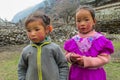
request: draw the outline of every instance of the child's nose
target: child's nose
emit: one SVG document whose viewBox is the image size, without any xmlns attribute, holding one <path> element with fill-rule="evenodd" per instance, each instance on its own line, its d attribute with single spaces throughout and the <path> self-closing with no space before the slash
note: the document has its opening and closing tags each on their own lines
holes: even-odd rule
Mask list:
<svg viewBox="0 0 120 80">
<path fill-rule="evenodd" d="M 31 36 L 35 36 L 35 31 L 31 31 Z"/>
<path fill-rule="evenodd" d="M 81 22 L 79 25 L 83 27 L 87 24 L 85 22 Z"/>
<path fill-rule="evenodd" d="M 81 25 L 85 25 L 85 21 L 81 21 L 80 25 L 81 23 Z"/>
</svg>

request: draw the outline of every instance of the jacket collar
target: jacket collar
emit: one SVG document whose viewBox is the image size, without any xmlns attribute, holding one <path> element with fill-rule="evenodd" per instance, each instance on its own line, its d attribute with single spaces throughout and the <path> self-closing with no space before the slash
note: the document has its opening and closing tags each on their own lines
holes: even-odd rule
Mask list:
<svg viewBox="0 0 120 80">
<path fill-rule="evenodd" d="M 30 41 L 30 44 L 33 44 L 38 46 L 46 42 L 51 42 L 51 39 L 49 35 L 48 37 L 46 37 L 43 41 L 38 43 L 33 43 L 35 42 Z"/>
</svg>

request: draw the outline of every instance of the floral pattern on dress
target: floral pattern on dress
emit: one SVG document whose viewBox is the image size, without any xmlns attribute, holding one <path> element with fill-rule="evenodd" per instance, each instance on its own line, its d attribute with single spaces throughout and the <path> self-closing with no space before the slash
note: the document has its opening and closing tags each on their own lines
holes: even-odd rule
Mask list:
<svg viewBox="0 0 120 80">
<path fill-rule="evenodd" d="M 97 33 L 93 36 L 91 36 L 86 38 L 82 38 L 78 35 L 74 36 L 73 38 L 77 45 L 79 49 L 82 53 L 86 52 L 91 48 L 92 44 L 93 41 L 103 35 Z"/>
</svg>

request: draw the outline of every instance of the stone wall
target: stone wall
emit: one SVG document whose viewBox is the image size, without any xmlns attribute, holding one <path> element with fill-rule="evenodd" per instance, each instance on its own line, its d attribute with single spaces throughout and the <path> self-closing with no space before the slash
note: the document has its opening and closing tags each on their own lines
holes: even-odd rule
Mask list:
<svg viewBox="0 0 120 80">
<path fill-rule="evenodd" d="M 97 7 L 95 8 L 96 12 L 96 16 L 97 20 L 102 21 L 108 21 L 118 19 L 120 19 L 120 2 L 117 2 L 119 3 L 104 5 L 106 6 Z"/>
<path fill-rule="evenodd" d="M 3 27 L 1 28 L 0 29 L 0 46 L 8 45 L 12 45 L 10 44 L 14 45 L 19 44 L 28 43 L 29 41 L 27 38 L 26 33 L 23 27 L 6 27 L 8 28 Z"/>
<path fill-rule="evenodd" d="M 96 26 L 99 32 L 100 31 L 105 32 L 105 34 L 108 33 L 106 34 L 110 33 L 115 34 L 114 36 L 112 35 L 108 35 L 106 36 L 110 39 L 119 39 L 120 41 L 120 37 L 119 35 L 116 36 L 117 33 L 118 35 L 120 33 L 120 26 L 119 28 L 120 24 L 120 3 L 117 3 L 113 5 L 110 5 L 99 7 L 96 8 L 96 15 L 97 21 L 98 21 Z M 29 41 L 26 35 L 26 33 L 24 27 L 22 27 L 18 25 L 12 24 L 14 26 L 10 26 L 8 22 L 7 25 L 1 25 L 0 23 L 0 46 L 9 45 L 15 45 L 22 44 L 26 43 L 25 44 L 29 43 Z M 67 39 L 73 36 L 76 32 L 75 25 L 67 25 L 63 24 L 53 23 L 54 28 L 53 32 L 50 35 L 53 41 L 60 43 L 65 41 Z"/>
<path fill-rule="evenodd" d="M 99 7 L 97 7 L 95 8 L 96 12 L 97 25 L 97 29 L 100 31 L 105 32 L 112 34 L 115 33 L 116 34 L 120 34 L 120 2 L 112 4 L 111 4 Z"/>
<path fill-rule="evenodd" d="M 6 27 L 8 28 L 4 27 L 1 27 L 0 30 L 0 46 L 11 45 L 15 45 L 26 44 L 30 42 L 27 37 L 26 34 L 24 27 L 19 27 L 15 26 L 13 27 Z M 55 25 L 53 25 L 57 27 L 54 27 L 52 33 L 50 33 L 50 36 L 52 40 L 53 41 L 61 44 L 62 43 L 67 39 L 74 35 L 76 31 L 75 28 L 76 27 L 64 25 L 59 26 Z"/>
</svg>

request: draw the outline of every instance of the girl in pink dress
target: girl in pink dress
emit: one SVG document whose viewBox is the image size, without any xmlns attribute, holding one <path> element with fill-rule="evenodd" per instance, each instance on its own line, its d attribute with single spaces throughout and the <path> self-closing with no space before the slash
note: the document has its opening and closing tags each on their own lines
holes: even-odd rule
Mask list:
<svg viewBox="0 0 120 80">
<path fill-rule="evenodd" d="M 71 64 L 69 75 L 69 80 L 106 80 L 106 73 L 103 67 L 106 64 L 110 61 L 110 55 L 114 52 L 114 48 L 112 42 L 109 40 L 103 35 L 95 31 L 94 27 L 96 22 L 95 17 L 95 12 L 92 7 L 83 5 L 85 6 L 80 6 L 78 10 L 77 9 L 76 18 L 76 23 L 78 31 L 78 34 L 74 36 L 70 39 L 65 42 L 64 44 L 64 48 L 66 51 L 66 57 L 67 59 Z"/>
</svg>

